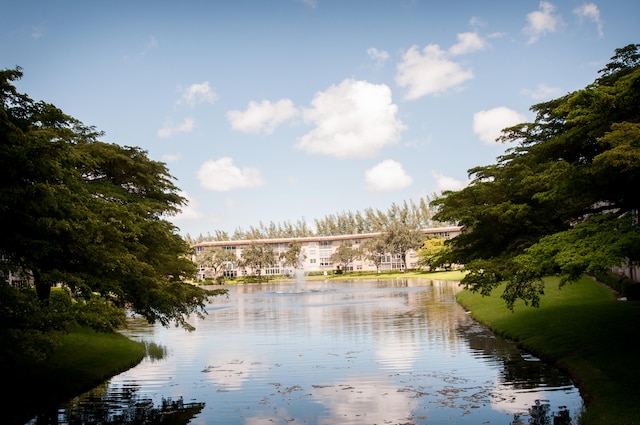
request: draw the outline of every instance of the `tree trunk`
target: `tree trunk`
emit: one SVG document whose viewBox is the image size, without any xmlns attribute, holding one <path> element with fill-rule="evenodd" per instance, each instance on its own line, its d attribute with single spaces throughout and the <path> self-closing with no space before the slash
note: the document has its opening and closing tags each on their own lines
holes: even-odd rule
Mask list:
<svg viewBox="0 0 640 425">
<path fill-rule="evenodd" d="M 48 305 L 49 303 L 51 291 L 51 286 L 49 282 L 45 282 L 42 278 L 41 273 L 37 270 L 33 271 L 34 282 L 35 286 L 37 295 L 40 302 L 44 305 Z"/>
</svg>

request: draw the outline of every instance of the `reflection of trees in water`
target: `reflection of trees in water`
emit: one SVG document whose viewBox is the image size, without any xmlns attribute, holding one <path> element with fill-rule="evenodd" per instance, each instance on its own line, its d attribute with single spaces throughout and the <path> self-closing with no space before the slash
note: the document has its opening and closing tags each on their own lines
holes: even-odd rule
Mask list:
<svg viewBox="0 0 640 425">
<path fill-rule="evenodd" d="M 529 416 L 526 422 L 519 415 L 515 415 L 511 425 L 571 425 L 572 421 L 569 412 L 565 406 L 561 406 L 557 412 L 551 413 L 550 404 L 545 400 L 536 400 L 535 405 L 529 408 Z"/>
<path fill-rule="evenodd" d="M 485 358 L 493 358 L 500 361 L 503 366 L 501 370 L 501 381 L 508 384 L 516 389 L 528 389 L 540 387 L 560 387 L 573 385 L 569 376 L 560 372 L 553 366 L 545 362 L 531 357 L 527 360 L 523 356 L 523 352 L 512 343 L 496 336 L 489 330 L 475 322 L 471 322 L 458 328 L 459 333 L 468 341 L 469 347 L 477 351 Z"/>
<path fill-rule="evenodd" d="M 164 399 L 157 407 L 152 400 L 138 397 L 137 391 L 140 389 L 136 386 L 124 386 L 120 388 L 109 388 L 107 383 L 73 400 L 58 416 L 55 421 L 42 422 L 38 421 L 37 425 L 44 424 L 90 424 L 99 425 L 108 424 L 145 425 L 152 424 L 185 425 L 199 413 L 204 407 L 205 403 L 185 403 L 181 398 L 176 400 Z"/>
</svg>

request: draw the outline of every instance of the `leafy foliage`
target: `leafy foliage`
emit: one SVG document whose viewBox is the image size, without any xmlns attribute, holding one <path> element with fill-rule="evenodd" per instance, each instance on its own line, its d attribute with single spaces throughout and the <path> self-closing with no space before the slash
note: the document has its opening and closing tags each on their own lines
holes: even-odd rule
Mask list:
<svg viewBox="0 0 640 425">
<path fill-rule="evenodd" d="M 465 264 L 469 273 L 463 281 L 472 289 L 487 295 L 500 281 L 508 281 L 503 297 L 510 307 L 518 298 L 537 306 L 544 289 L 540 279 L 545 274 L 560 273 L 564 282 L 574 280 L 583 273 L 594 273 L 625 262 L 636 266 L 640 260 L 640 237 L 637 222 L 640 193 L 636 189 L 640 184 L 640 45 L 630 45 L 616 51 L 611 63 L 601 71 L 602 76 L 586 88 L 551 101 L 535 105 L 531 109 L 537 114 L 534 122 L 520 124 L 503 130 L 501 141 L 515 144 L 495 164 L 469 169 L 472 181 L 468 187 L 456 192 L 447 192 L 431 203 L 439 209 L 433 219 L 455 222 L 463 226 L 463 233 L 449 243 L 448 261 Z"/>
<path fill-rule="evenodd" d="M 279 258 L 284 266 L 290 266 L 294 268 L 300 268 L 302 267 L 301 263 L 304 259 L 304 254 L 302 254 L 302 247 L 299 241 L 294 241 L 289 244 L 289 248 L 285 251 L 280 253 Z"/>
<path fill-rule="evenodd" d="M 340 270 L 342 270 L 347 273 L 349 265 L 351 265 L 356 259 L 360 258 L 362 254 L 360 248 L 354 248 L 352 243 L 346 241 L 342 243 L 330 257 L 331 262 L 340 266 Z"/>
<path fill-rule="evenodd" d="M 59 344 L 63 335 L 72 328 L 79 325 L 87 327 L 103 332 L 111 332 L 125 324 L 125 311 L 102 299 L 94 297 L 89 300 L 73 298 L 69 290 L 60 289 L 52 291 L 48 308 L 42 308 L 35 292 L 31 289 L 16 289 L 4 284 L 0 284 L 0 324 L 0 365 L 21 364 L 25 365 L 45 361 Z"/>
<path fill-rule="evenodd" d="M 241 266 L 246 268 L 250 268 L 254 274 L 259 277 L 262 270 L 264 268 L 272 266 L 277 263 L 275 253 L 270 245 L 256 243 L 252 243 L 251 245 L 243 250 L 241 256 L 242 259 Z"/>
<path fill-rule="evenodd" d="M 142 149 L 99 141 L 102 134 L 67 115 L 51 104 L 31 100 L 27 95 L 18 93 L 13 84 L 23 73 L 18 69 L 0 71 L 0 199 L 0 252 L 4 260 L 1 264 L 3 271 L 20 271 L 31 276 L 42 306 L 49 304 L 52 286 L 62 283 L 92 303 L 93 293 L 117 306 L 129 308 L 152 322 L 158 321 L 163 324 L 175 323 L 190 328 L 186 320 L 191 313 L 202 313 L 208 296 L 216 295 L 183 282 L 195 273 L 195 267 L 190 260 L 190 246 L 178 235 L 177 230 L 165 217 L 177 212 L 185 202 L 164 163 L 150 160 Z"/>
<path fill-rule="evenodd" d="M 432 238 L 428 238 L 424 241 L 422 247 L 417 252 L 419 259 L 418 264 L 422 267 L 427 267 L 430 271 L 447 265 L 447 257 L 450 249 L 446 243 L 447 239 L 445 238 L 434 237 Z"/>
</svg>

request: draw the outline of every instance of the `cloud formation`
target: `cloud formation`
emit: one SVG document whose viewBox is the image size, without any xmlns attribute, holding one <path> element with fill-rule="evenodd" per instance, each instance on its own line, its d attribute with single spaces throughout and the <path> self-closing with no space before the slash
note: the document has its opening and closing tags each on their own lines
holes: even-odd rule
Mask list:
<svg viewBox="0 0 640 425">
<path fill-rule="evenodd" d="M 527 89 L 522 90 L 522 93 L 531 97 L 532 99 L 537 100 L 549 99 L 553 98 L 557 96 L 561 93 L 561 89 L 554 87 L 550 87 L 542 83 L 537 85 L 536 89 L 533 90 Z"/>
<path fill-rule="evenodd" d="M 368 49 L 367 48 L 367 53 L 370 58 L 371 59 L 375 62 L 376 66 L 381 66 L 390 58 L 389 53 L 383 50 L 379 50 L 376 48 L 372 47 Z"/>
<path fill-rule="evenodd" d="M 539 10 L 531 12 L 526 16 L 527 24 L 523 31 L 529 38 L 527 44 L 532 44 L 538 41 L 541 36 L 558 31 L 563 24 L 562 18 L 554 13 L 556 8 L 552 3 L 545 1 L 540 1 Z"/>
<path fill-rule="evenodd" d="M 382 191 L 386 192 L 403 189 L 411 185 L 413 181 L 412 177 L 407 174 L 399 162 L 392 160 L 385 160 L 365 172 L 365 180 L 367 189 L 371 191 Z"/>
<path fill-rule="evenodd" d="M 403 59 L 397 66 L 396 83 L 401 87 L 407 89 L 405 100 L 413 100 L 428 95 L 436 95 L 441 94 L 453 88 L 474 77 L 472 71 L 463 69 L 461 65 L 449 59 L 447 52 L 443 50 L 436 44 L 429 44 L 420 51 L 418 47 L 414 45 L 403 55 Z M 461 41 L 454 50 L 455 54 L 460 54 L 470 47 Z M 470 36 L 468 42 L 475 42 Z"/>
<path fill-rule="evenodd" d="M 258 133 L 262 132 L 270 134 L 282 123 L 298 115 L 299 112 L 290 99 L 282 99 L 274 103 L 264 99 L 260 104 L 252 100 L 245 111 L 232 110 L 227 113 L 227 118 L 233 129 L 239 131 L 247 133 Z"/>
<path fill-rule="evenodd" d="M 181 90 L 181 96 L 177 103 L 180 104 L 186 104 L 190 106 L 194 106 L 201 103 L 214 103 L 217 99 L 217 94 L 212 90 L 208 81 L 192 84 L 186 88 Z"/>
<path fill-rule="evenodd" d="M 216 94 L 211 88 L 208 81 L 201 83 L 196 83 L 192 84 L 188 87 L 182 91 L 181 97 L 178 101 L 179 104 L 186 104 L 190 106 L 194 106 L 200 103 L 214 103 L 217 98 Z"/>
<path fill-rule="evenodd" d="M 229 191 L 237 189 L 257 187 L 265 184 L 257 168 L 246 167 L 242 169 L 234 165 L 232 157 L 224 157 L 216 160 L 210 160 L 204 163 L 197 172 L 197 177 L 202 187 L 207 190 L 214 191 Z"/>
<path fill-rule="evenodd" d="M 303 121 L 316 125 L 314 129 L 297 140 L 296 147 L 309 153 L 331 155 L 341 159 L 369 157 L 377 155 L 381 149 L 387 145 L 397 143 L 405 126 L 397 117 L 398 107 L 392 101 L 392 94 L 390 88 L 383 84 L 373 84 L 366 81 L 347 79 L 336 85 L 331 86 L 325 91 L 316 93 L 311 103 L 311 108 L 303 110 Z"/>
<path fill-rule="evenodd" d="M 465 54 L 485 49 L 487 45 L 486 41 L 475 32 L 466 32 L 464 33 L 460 33 L 457 35 L 458 43 L 454 45 L 449 49 L 449 53 L 454 56 Z"/>
<path fill-rule="evenodd" d="M 200 209 L 200 204 L 196 200 L 191 198 L 186 192 L 181 192 L 178 194 L 187 200 L 187 205 L 182 207 L 180 212 L 176 214 L 173 218 L 175 220 L 195 220 L 201 218 L 203 215 Z"/>
<path fill-rule="evenodd" d="M 492 109 L 480 111 L 474 114 L 473 119 L 473 132 L 486 144 L 494 144 L 504 128 L 512 126 L 526 121 L 526 117 L 518 112 L 506 107 L 497 107 Z"/>
<path fill-rule="evenodd" d="M 470 180 L 462 181 L 449 176 L 447 176 L 439 172 L 433 171 L 432 174 L 433 177 L 436 181 L 436 191 L 440 192 L 449 190 L 454 191 L 460 190 L 467 186 Z"/>
<path fill-rule="evenodd" d="M 579 18 L 581 22 L 585 20 L 591 21 L 596 24 L 598 31 L 600 37 L 604 36 L 603 29 L 603 25 L 602 21 L 600 17 L 600 11 L 597 5 L 590 3 L 586 3 L 574 9 L 573 12 Z"/>
<path fill-rule="evenodd" d="M 172 136 L 176 133 L 190 133 L 193 129 L 195 125 L 195 122 L 193 118 L 186 118 L 182 123 L 175 125 L 169 122 L 165 123 L 165 126 L 157 131 L 157 136 L 161 138 L 168 138 Z"/>
</svg>

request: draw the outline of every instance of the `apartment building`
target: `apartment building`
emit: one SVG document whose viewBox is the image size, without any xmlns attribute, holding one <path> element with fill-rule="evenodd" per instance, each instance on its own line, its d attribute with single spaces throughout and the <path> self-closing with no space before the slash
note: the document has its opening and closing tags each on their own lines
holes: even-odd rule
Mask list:
<svg viewBox="0 0 640 425">
<path fill-rule="evenodd" d="M 227 241 L 207 241 L 193 245 L 197 256 L 204 248 L 215 247 L 234 252 L 239 261 L 242 258 L 242 251 L 253 244 L 268 245 L 273 251 L 277 260 L 281 253 L 286 252 L 289 248 L 291 243 L 298 242 L 301 246 L 302 255 L 301 257 L 302 267 L 305 273 L 332 273 L 338 269 L 338 265 L 332 263 L 330 259 L 332 255 L 342 243 L 350 243 L 355 249 L 368 240 L 377 237 L 380 233 L 343 235 L 333 236 L 318 236 L 291 238 Z M 426 236 L 446 238 L 457 237 L 462 227 L 452 226 L 450 227 L 430 228 L 421 230 Z M 280 262 L 259 271 L 261 275 L 280 275 L 291 276 L 295 275 L 295 269 Z M 380 271 L 398 270 L 402 268 L 402 260 L 398 256 L 388 253 L 383 256 L 380 266 Z M 254 270 L 247 270 L 238 266 L 239 262 L 227 262 L 221 274 L 231 277 L 253 274 Z M 370 260 L 359 258 L 349 265 L 347 271 L 376 271 L 376 265 Z M 407 259 L 407 269 L 416 268 L 418 259 L 415 252 L 409 252 Z M 201 266 L 198 275 L 200 279 L 217 277 L 211 270 Z"/>
</svg>

